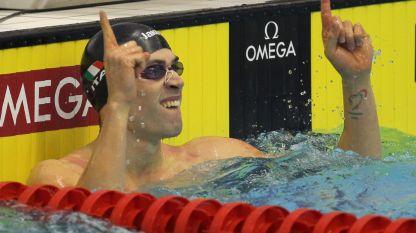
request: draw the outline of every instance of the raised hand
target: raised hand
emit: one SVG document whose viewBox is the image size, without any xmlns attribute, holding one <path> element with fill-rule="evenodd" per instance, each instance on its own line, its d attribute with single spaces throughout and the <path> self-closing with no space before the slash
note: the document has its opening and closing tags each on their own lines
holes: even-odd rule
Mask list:
<svg viewBox="0 0 416 233">
<path fill-rule="evenodd" d="M 149 58 L 149 53 L 143 51 L 141 47 L 133 40 L 119 46 L 106 14 L 104 11 L 100 11 L 100 22 L 103 34 L 104 48 L 104 63 L 106 74 L 108 93 L 108 103 L 112 102 L 125 105 L 130 105 L 137 96 L 136 84 L 135 80 L 136 74 L 141 72 L 145 66 L 145 64 Z"/>
<path fill-rule="evenodd" d="M 359 79 L 369 78 L 371 69 L 373 54 L 373 48 L 369 37 L 359 23 L 354 25 L 349 21 L 343 21 L 337 16 L 332 16 L 330 4 L 330 0 L 321 0 L 322 33 L 323 42 L 324 44 L 325 54 L 337 71 L 340 73 L 344 80 Z"/>
</svg>

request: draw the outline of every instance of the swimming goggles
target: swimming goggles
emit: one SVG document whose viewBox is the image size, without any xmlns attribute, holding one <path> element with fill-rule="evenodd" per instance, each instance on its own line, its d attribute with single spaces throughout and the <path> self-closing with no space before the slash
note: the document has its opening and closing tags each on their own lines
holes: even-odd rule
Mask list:
<svg viewBox="0 0 416 233">
<path fill-rule="evenodd" d="M 174 71 L 180 76 L 182 75 L 184 68 L 183 64 L 178 61 L 174 63 L 169 67 L 164 66 L 166 65 L 160 64 L 154 64 L 147 67 L 140 74 L 141 77 L 146 79 L 155 80 L 160 80 L 160 79 L 165 77 L 170 70 L 170 72 Z"/>
</svg>

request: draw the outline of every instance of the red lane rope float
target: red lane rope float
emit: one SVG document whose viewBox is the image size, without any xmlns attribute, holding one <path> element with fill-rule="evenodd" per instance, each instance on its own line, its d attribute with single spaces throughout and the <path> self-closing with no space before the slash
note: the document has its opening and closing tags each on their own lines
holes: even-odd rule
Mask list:
<svg viewBox="0 0 416 233">
<path fill-rule="evenodd" d="M 291 233 L 295 232 L 308 233 L 312 233 L 314 227 L 321 217 L 322 215 L 319 211 L 303 208 L 296 210 L 288 215 L 285 219 L 277 232 L 278 233 Z"/>
<path fill-rule="evenodd" d="M 276 232 L 279 228 L 286 217 L 289 213 L 286 209 L 278 206 L 263 206 L 255 209 L 247 218 L 242 229 L 241 233 L 265 233 Z"/>
<path fill-rule="evenodd" d="M 215 200 L 209 199 L 195 199 L 186 205 L 182 210 L 177 218 L 174 233 L 181 233 L 185 232 L 188 233 L 192 233 L 207 232 L 210 226 L 215 215 L 221 207 L 221 203 Z"/>
<path fill-rule="evenodd" d="M 2 182 L 4 183 L 0 183 L 0 200 L 17 200 L 19 196 L 27 187 L 27 186 L 17 182 Z"/>
<path fill-rule="evenodd" d="M 230 203 L 223 205 L 215 215 L 208 232 L 211 233 L 237 233 L 241 232 L 243 226 L 245 221 L 250 214 L 250 213 L 254 211 L 255 207 L 249 204 L 237 202 L 238 203 Z"/>
<path fill-rule="evenodd" d="M 348 231 L 356 221 L 358 219 L 354 215 L 338 211 L 336 211 L 324 215 L 322 216 L 315 226 L 314 229 L 313 233 L 339 233 L 348 232 Z"/>
<path fill-rule="evenodd" d="M 383 233 L 416 233 L 416 219 L 411 219 L 401 218 L 403 219 L 398 219 L 393 222 L 387 227 Z"/>
<path fill-rule="evenodd" d="M 59 210 L 80 211 L 91 216 L 107 219 L 117 225 L 137 230 L 141 230 L 149 233 L 301 233 L 416 233 L 416 218 L 403 218 L 392 221 L 388 218 L 377 215 L 368 215 L 358 219 L 354 215 L 337 211 L 322 215 L 319 211 L 307 209 L 299 209 L 289 213 L 286 209 L 276 206 L 269 206 L 255 207 L 246 203 L 230 203 L 222 205 L 219 201 L 208 199 L 196 199 L 191 201 L 179 196 L 169 196 L 158 199 L 149 194 L 141 193 L 124 194 L 116 191 L 103 190 L 92 193 L 86 189 L 73 187 L 60 189 L 50 185 L 41 185 L 27 186 L 17 182 L 0 182 L 0 200 L 16 200 L 27 205 L 50 210 Z"/>
<path fill-rule="evenodd" d="M 120 199 L 113 209 L 110 219 L 110 221 L 114 224 L 128 228 L 141 229 L 142 225 L 143 219 L 147 211 L 150 206 L 156 199 L 155 197 L 149 194 L 141 193 L 132 193 L 126 195 Z"/>
<path fill-rule="evenodd" d="M 58 190 L 58 188 L 54 186 L 50 185 L 45 185 L 37 184 L 39 185 L 34 185 L 26 188 L 19 196 L 17 200 L 17 201 L 28 205 L 34 207 L 45 207 L 54 195 Z"/>
<path fill-rule="evenodd" d="M 178 216 L 184 207 L 190 201 L 185 198 L 177 196 L 167 196 L 159 199 L 152 203 L 152 204 L 147 211 L 144 218 L 141 231 L 142 230 L 148 233 L 170 233 L 174 231 L 175 223 Z"/>
<path fill-rule="evenodd" d="M 55 194 L 50 200 L 47 206 L 49 209 L 54 210 L 62 210 L 79 211 L 84 202 L 91 193 L 91 192 L 87 190 L 82 188 L 67 187 L 61 189 L 55 193 Z"/>
<path fill-rule="evenodd" d="M 391 220 L 385 217 L 376 215 L 366 215 L 355 222 L 354 224 L 348 232 L 349 233 L 383 233 L 386 228 L 390 225 L 391 221 Z"/>
<path fill-rule="evenodd" d="M 108 190 L 101 190 L 95 192 L 88 197 L 84 202 L 80 210 L 82 212 L 91 216 L 108 219 L 111 215 L 114 208 L 117 202 L 125 195 L 119 192 Z"/>
</svg>

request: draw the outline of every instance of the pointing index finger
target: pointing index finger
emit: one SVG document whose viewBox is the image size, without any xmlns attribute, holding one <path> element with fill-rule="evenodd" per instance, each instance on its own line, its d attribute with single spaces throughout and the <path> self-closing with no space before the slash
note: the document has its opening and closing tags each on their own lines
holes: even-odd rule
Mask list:
<svg viewBox="0 0 416 233">
<path fill-rule="evenodd" d="M 112 29 L 109 22 L 107 15 L 104 11 L 101 10 L 99 13 L 100 17 L 100 23 L 102 30 L 103 34 L 104 48 L 105 50 L 117 47 L 118 45 L 116 38 Z"/>
<path fill-rule="evenodd" d="M 330 25 L 331 25 L 332 15 L 331 11 L 330 0 L 321 0 L 321 11 L 322 25 L 323 29 L 329 29 Z"/>
</svg>

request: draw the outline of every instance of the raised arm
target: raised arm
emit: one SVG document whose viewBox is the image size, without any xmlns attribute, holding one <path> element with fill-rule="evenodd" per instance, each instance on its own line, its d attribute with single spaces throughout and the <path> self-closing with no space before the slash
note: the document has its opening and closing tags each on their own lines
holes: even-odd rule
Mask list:
<svg viewBox="0 0 416 233">
<path fill-rule="evenodd" d="M 144 65 L 149 56 L 149 53 L 143 53 L 141 49 L 134 40 L 119 46 L 105 13 L 100 11 L 100 21 L 103 33 L 104 49 L 104 64 L 106 72 L 106 78 L 108 90 L 108 98 L 107 103 L 101 111 L 102 121 L 101 129 L 98 137 L 94 145 L 92 156 L 84 172 L 79 180 L 78 185 L 84 187 L 92 189 L 116 189 L 120 190 L 124 189 L 127 171 L 126 166 L 127 132 L 128 119 L 130 107 L 137 95 L 135 79 L 135 67 Z"/>
<path fill-rule="evenodd" d="M 324 42 L 325 55 L 342 77 L 343 96 L 344 108 L 344 130 L 342 134 L 338 145 L 341 149 L 354 151 L 362 155 L 379 158 L 381 153 L 381 145 L 380 134 L 375 101 L 370 79 L 373 54 L 373 49 L 370 38 L 361 25 L 357 24 L 353 25 L 350 21 L 343 21 L 337 16 L 332 16 L 330 4 L 330 0 L 321 0 L 322 32 L 323 44 Z"/>
</svg>

